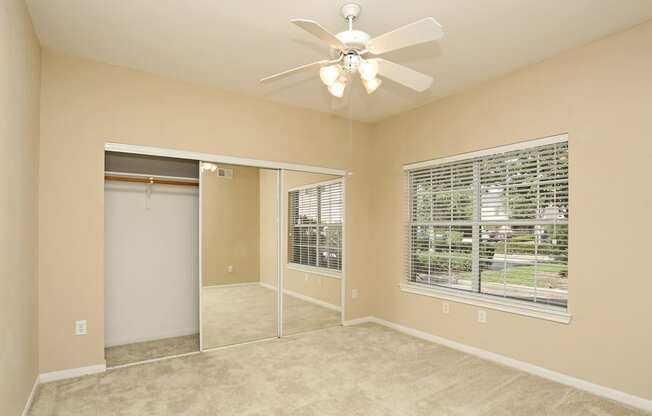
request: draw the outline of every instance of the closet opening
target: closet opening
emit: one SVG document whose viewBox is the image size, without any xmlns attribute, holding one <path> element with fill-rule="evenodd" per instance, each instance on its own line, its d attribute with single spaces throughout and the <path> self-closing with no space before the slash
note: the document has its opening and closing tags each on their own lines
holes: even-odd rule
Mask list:
<svg viewBox="0 0 652 416">
<path fill-rule="evenodd" d="M 154 359 L 199 352 L 199 235 L 199 162 L 190 160 L 112 152 L 105 152 L 105 182 L 104 195 L 105 217 L 105 357 L 108 367 L 116 367 Z"/>
</svg>

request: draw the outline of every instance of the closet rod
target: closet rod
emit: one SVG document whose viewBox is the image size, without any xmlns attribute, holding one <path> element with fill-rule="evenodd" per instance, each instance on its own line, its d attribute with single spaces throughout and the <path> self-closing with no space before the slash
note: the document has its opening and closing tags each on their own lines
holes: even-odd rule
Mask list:
<svg viewBox="0 0 652 416">
<path fill-rule="evenodd" d="M 165 179 L 161 179 L 154 176 L 125 176 L 110 174 L 105 174 L 104 179 L 110 181 L 132 182 L 137 183 L 156 184 L 169 185 L 186 186 L 197 187 L 199 186 L 198 182 L 194 182 L 179 180 Z"/>
</svg>

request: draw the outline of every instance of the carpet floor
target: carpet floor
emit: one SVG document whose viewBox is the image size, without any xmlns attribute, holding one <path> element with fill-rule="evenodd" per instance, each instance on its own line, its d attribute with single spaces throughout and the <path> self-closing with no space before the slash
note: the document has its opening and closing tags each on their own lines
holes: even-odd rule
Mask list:
<svg viewBox="0 0 652 416">
<path fill-rule="evenodd" d="M 228 286 L 204 288 L 202 292 L 202 333 L 204 349 L 225 346 L 273 337 L 277 337 L 277 292 L 257 284 L 241 286 Z M 283 320 L 284 335 L 288 335 L 336 326 L 341 324 L 341 316 L 340 312 L 291 296 L 285 295 L 283 299 L 284 322 Z"/>
<path fill-rule="evenodd" d="M 105 358 L 107 367 L 111 367 L 139 362 L 159 358 L 199 351 L 199 334 L 169 338 L 109 347 L 105 348 Z"/>
<path fill-rule="evenodd" d="M 395 415 L 415 416 L 422 415 L 639 415 L 643 413 L 581 391 L 483 360 L 467 354 L 405 335 L 375 324 L 365 324 L 349 327 L 337 327 L 305 334 L 189 356 L 112 370 L 104 373 L 40 385 L 29 415 L 35 416 L 68 415 L 279 415 L 297 416 L 320 415 Z"/>
</svg>

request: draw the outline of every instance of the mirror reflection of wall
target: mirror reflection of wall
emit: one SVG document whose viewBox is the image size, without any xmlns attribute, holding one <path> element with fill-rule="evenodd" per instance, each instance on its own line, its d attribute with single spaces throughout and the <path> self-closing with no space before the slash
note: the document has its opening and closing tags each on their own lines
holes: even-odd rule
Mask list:
<svg viewBox="0 0 652 416">
<path fill-rule="evenodd" d="M 342 251 L 344 210 L 343 201 L 343 178 L 336 176 L 293 171 L 283 171 L 283 186 L 284 209 L 287 227 L 284 233 L 286 251 L 283 255 L 284 274 L 283 321 L 283 333 L 287 335 L 335 326 L 341 324 L 342 296 Z"/>
<path fill-rule="evenodd" d="M 276 229 L 265 228 L 270 217 L 276 222 L 277 212 L 277 203 L 267 204 L 267 195 L 270 191 L 275 198 L 277 187 L 277 171 L 252 167 L 207 163 L 202 163 L 201 178 L 202 303 L 202 345 L 205 349 L 278 336 L 276 292 L 263 285 L 262 281 L 277 280 L 276 266 L 267 262 L 275 262 L 276 257 L 271 257 L 262 248 L 276 243 L 277 237 Z"/>
<path fill-rule="evenodd" d="M 201 173 L 202 313 L 202 348 L 207 349 L 279 336 L 278 320 L 279 280 L 279 243 L 281 239 L 285 249 L 280 254 L 283 276 L 283 336 L 340 325 L 342 306 L 342 252 L 344 210 L 343 203 L 343 179 L 337 176 L 283 170 L 283 188 L 279 190 L 279 170 L 210 163 L 202 163 Z M 279 238 L 279 221 L 283 218 L 284 227 Z M 279 197 L 283 211 L 279 218 Z"/>
</svg>

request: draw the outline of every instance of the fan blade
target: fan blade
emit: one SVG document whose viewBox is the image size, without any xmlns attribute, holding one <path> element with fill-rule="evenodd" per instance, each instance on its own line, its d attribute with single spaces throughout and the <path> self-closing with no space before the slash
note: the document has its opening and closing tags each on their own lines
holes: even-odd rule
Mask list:
<svg viewBox="0 0 652 416">
<path fill-rule="evenodd" d="M 343 43 L 334 35 L 328 31 L 323 27 L 315 21 L 298 19 L 294 19 L 290 21 L 299 27 L 315 36 L 332 47 L 339 50 L 344 50 L 348 47 Z"/>
<path fill-rule="evenodd" d="M 317 66 L 321 66 L 323 65 L 332 63 L 334 61 L 328 60 L 322 60 L 307 64 L 284 71 L 280 73 L 263 78 L 259 82 L 264 83 L 278 79 L 292 74 L 298 72 Z"/>
<path fill-rule="evenodd" d="M 406 67 L 381 58 L 375 58 L 378 64 L 379 74 L 384 77 L 398 83 L 417 91 L 422 92 L 430 88 L 433 82 L 433 78 L 429 76 Z"/>
<path fill-rule="evenodd" d="M 381 54 L 400 49 L 406 47 L 440 39 L 443 37 L 443 30 L 441 25 L 432 17 L 428 17 L 423 19 L 378 36 L 370 40 L 367 46 L 368 51 L 374 54 Z"/>
</svg>

